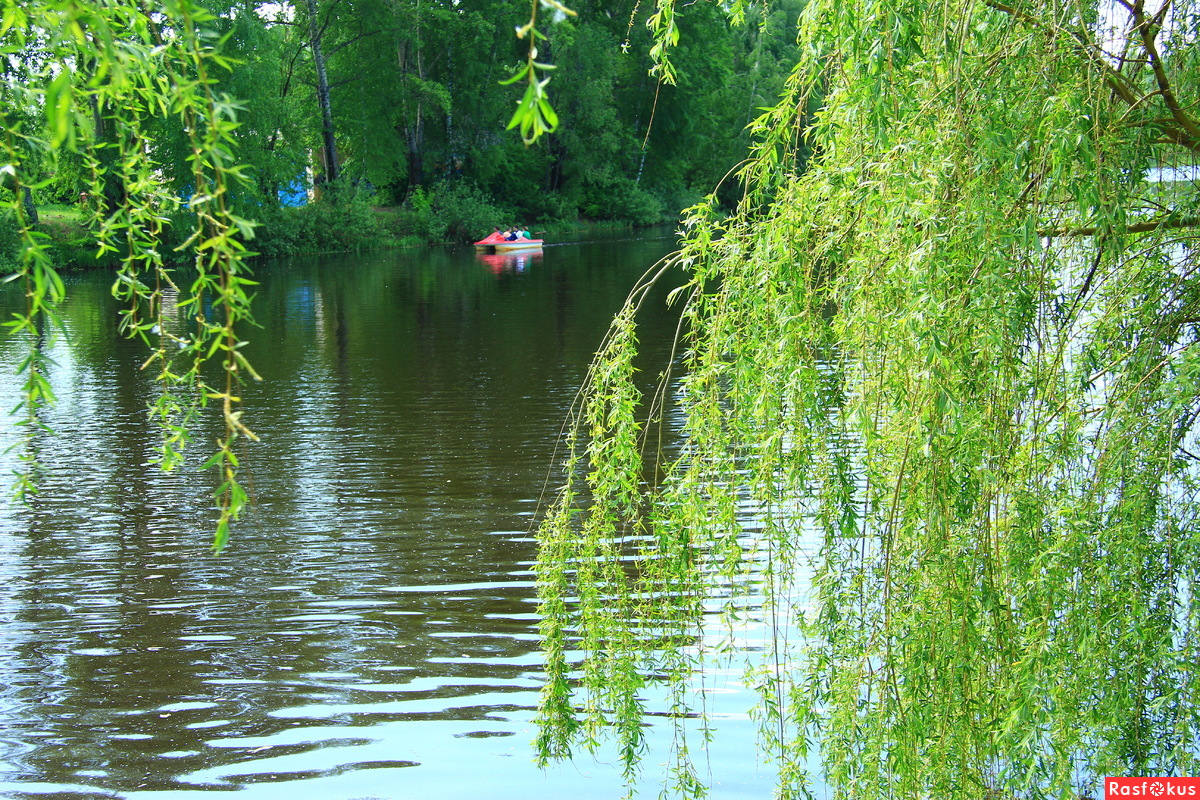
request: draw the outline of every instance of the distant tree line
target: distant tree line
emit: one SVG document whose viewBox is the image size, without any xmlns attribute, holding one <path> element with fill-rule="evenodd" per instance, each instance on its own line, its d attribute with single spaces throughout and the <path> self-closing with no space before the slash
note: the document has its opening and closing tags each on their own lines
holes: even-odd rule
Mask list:
<svg viewBox="0 0 1200 800">
<path fill-rule="evenodd" d="M 654 4 L 584 2 L 571 4 L 577 16 L 542 19 L 552 39 L 541 43 L 541 59 L 556 65 L 550 76 L 560 125 L 555 135 L 528 146 L 504 129 L 520 96 L 520 88 L 501 84 L 523 61 L 527 46 L 513 32 L 529 15 L 529 3 L 510 0 L 310 0 L 265 4 L 240 0 L 204 0 L 228 68 L 214 75 L 214 91 L 236 104 L 235 152 L 249 179 L 233 200 L 249 215 L 271 224 L 274 210 L 312 195 L 326 203 L 356 198 L 377 205 L 410 207 L 421 217 L 414 232 L 427 238 L 465 237 L 467 231 L 428 222 L 430 214 L 445 218 L 471 205 L 464 229 L 489 221 L 619 220 L 642 225 L 674 218 L 678 210 L 712 189 L 747 150 L 746 125 L 778 94 L 795 55 L 794 38 L 801 0 L 754 6 L 742 25 L 733 26 L 718 6 L 700 3 L 679 18 L 681 42 L 672 53 L 675 85 L 663 85 L 649 71 L 651 42 L 646 20 Z M 185 122 L 166 115 L 147 126 L 146 155 L 181 197 L 192 191 Z M 39 176 L 50 182 L 34 190 L 31 203 L 75 203 L 87 180 L 82 159 L 65 152 L 43 156 Z M 105 138 L 106 109 L 95 108 L 96 137 Z M 111 184 L 104 191 L 112 208 L 120 203 L 122 188 Z M 36 62 L 37 42 L 29 42 L 26 57 Z"/>
</svg>

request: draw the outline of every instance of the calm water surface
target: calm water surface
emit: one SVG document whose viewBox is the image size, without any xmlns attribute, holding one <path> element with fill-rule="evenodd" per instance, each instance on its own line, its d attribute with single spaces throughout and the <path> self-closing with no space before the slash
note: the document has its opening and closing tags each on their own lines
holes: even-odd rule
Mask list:
<svg viewBox="0 0 1200 800">
<path fill-rule="evenodd" d="M 47 420 L 56 433 L 37 442 L 46 473 L 33 507 L 0 506 L 0 796 L 163 798 L 191 794 L 248 798 L 614 798 L 622 793 L 617 769 L 606 755 L 538 770 L 530 746 L 542 664 L 536 645 L 532 525 L 562 421 L 605 326 L 637 275 L 673 246 L 664 239 L 549 246 L 542 256 L 478 258 L 468 249 L 340 257 L 262 267 L 250 357 L 266 381 L 246 391 L 247 419 L 264 441 L 246 450 L 243 474 L 253 502 L 222 557 L 207 553 L 213 520 L 210 477 L 191 468 L 168 476 L 147 465 L 158 445 L 143 411 L 155 390 L 138 368 L 147 353 L 117 336 L 108 283 L 100 274 L 73 279 L 65 317 L 70 339 L 53 346 L 58 403 Z M 719 736 L 710 758 L 716 797 L 768 797 L 773 779 L 755 755 L 753 727 L 744 713 L 754 702 L 732 673 L 706 678 Z M 650 379 L 664 365 L 675 319 L 664 313 L 644 319 L 645 368 Z M 653 724 L 643 794 L 657 795 L 667 729 Z M 16 404 L 15 348 L 3 342 L 0 402 Z M 195 451 L 205 450 L 216 432 L 200 428 Z M 0 425 L 0 446 L 14 440 L 12 428 Z"/>
</svg>

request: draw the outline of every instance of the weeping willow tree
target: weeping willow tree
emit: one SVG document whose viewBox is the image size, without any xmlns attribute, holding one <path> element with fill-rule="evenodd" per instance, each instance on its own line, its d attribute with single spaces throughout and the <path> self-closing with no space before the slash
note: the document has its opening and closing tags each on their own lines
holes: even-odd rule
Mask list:
<svg viewBox="0 0 1200 800">
<path fill-rule="evenodd" d="M 645 399 L 634 371 L 641 284 L 611 325 L 567 430 L 565 477 L 540 529 L 539 587 L 549 679 L 543 692 L 538 743 L 543 758 L 564 757 L 611 734 L 631 778 L 642 753 L 646 686 L 663 685 L 676 726 L 673 790 L 702 796 L 705 776 L 695 764 L 708 734 L 694 677 L 724 655 L 704 645 L 714 605 L 763 621 L 768 646 L 744 655 L 759 696 L 762 754 L 777 767 L 779 796 L 802 796 L 817 778 L 806 765 L 817 762 L 835 797 L 1097 797 L 1103 775 L 1195 774 L 1200 743 L 1200 634 L 1197 416 L 1200 412 L 1200 190 L 1200 4 L 1193 1 L 810 0 L 799 24 L 802 53 L 782 98 L 753 124 L 757 144 L 739 174 L 746 191 L 735 213 L 722 217 L 711 200 L 687 211 L 677 263 L 687 271 L 675 380 Z M 651 423 L 671 413 L 683 432 L 680 452 L 659 475 Z"/>
<path fill-rule="evenodd" d="M 237 479 L 236 441 L 255 436 L 241 420 L 239 386 L 243 375 L 258 377 L 242 354 L 237 325 L 249 322 L 250 286 L 243 240 L 253 235 L 253 223 L 234 214 L 230 197 L 246 179 L 232 148 L 238 105 L 214 90 L 218 74 L 233 66 L 221 53 L 213 15 L 189 0 L 168 0 L 152 8 L 124 0 L 4 1 L 0 21 L 0 111 L 5 123 L 0 145 L 0 208 L 16 219 L 20 240 L 18 269 L 9 279 L 19 282 L 25 307 L 5 323 L 9 335 L 25 341 L 28 350 L 17 367 L 23 381 L 22 399 L 17 409 L 24 432 L 23 468 L 17 476 L 19 493 L 37 492 L 36 438 L 45 431 L 44 410 L 54 399 L 48 350 L 65 292 L 48 239 L 25 201 L 40 162 L 81 155 L 87 166 L 89 222 L 102 250 L 121 257 L 112 293 L 125 304 L 120 323 L 124 334 L 147 343 L 150 355 L 143 368 L 153 371 L 162 390 L 150 410 L 163 429 L 160 464 L 169 470 L 180 464 L 194 418 L 209 404 L 218 406 L 224 425 L 207 465 L 218 472 L 214 548 L 220 551 L 247 498 Z M 174 120 L 185 131 L 191 186 L 185 198 L 173 193 L 148 153 L 150 133 L 165 120 Z M 172 224 L 181 259 L 164 250 Z M 191 254 L 187 271 L 171 267 Z M 174 323 L 182 312 L 186 325 Z"/>
</svg>

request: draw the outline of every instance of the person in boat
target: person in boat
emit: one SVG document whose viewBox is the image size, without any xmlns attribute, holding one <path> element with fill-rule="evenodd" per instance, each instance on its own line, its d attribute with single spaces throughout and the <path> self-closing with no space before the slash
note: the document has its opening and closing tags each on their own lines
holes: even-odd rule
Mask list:
<svg viewBox="0 0 1200 800">
<path fill-rule="evenodd" d="M 530 232 L 526 227 L 522 226 L 518 233 L 518 237 L 528 240 L 532 239 Z"/>
<path fill-rule="evenodd" d="M 519 237 L 517 226 L 513 225 L 504 231 L 503 238 L 507 241 L 516 241 Z"/>
</svg>

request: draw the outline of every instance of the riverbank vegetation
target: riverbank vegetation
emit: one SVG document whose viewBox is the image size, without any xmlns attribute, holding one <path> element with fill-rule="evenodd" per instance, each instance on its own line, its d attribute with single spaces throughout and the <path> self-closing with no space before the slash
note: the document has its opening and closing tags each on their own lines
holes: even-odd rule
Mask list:
<svg viewBox="0 0 1200 800">
<path fill-rule="evenodd" d="M 636 227 L 674 221 L 680 209 L 703 196 L 744 153 L 750 139 L 744 128 L 778 92 L 794 57 L 794 32 L 799 0 L 758 8 L 745 25 L 731 26 L 717 7 L 700 6 L 681 23 L 687 36 L 676 57 L 677 81 L 666 87 L 650 74 L 648 4 L 574 4 L 575 15 L 561 19 L 543 57 L 554 59 L 553 86 L 563 121 L 555 136 L 529 147 L 504 130 L 519 95 L 502 83 L 526 54 L 512 32 L 530 10 L 524 2 L 348 2 L 329 0 L 264 5 L 218 0 L 200 4 L 208 18 L 202 31 L 220 43 L 220 61 L 208 75 L 209 89 L 234 123 L 228 144 L 242 166 L 243 180 L 227 199 L 240 216 L 257 222 L 254 250 L 266 256 L 477 239 L 497 226 L 608 222 Z M 89 168 L 84 158 L 61 144 L 53 148 L 27 148 L 21 163 L 30 212 L 49 205 L 78 209 L 81 226 L 88 220 Z M 184 201 L 194 191 L 185 123 L 156 114 L 140 128 L 142 150 L 157 179 Z M 54 49 L 33 36 L 22 43 L 23 69 L 60 89 L 44 60 L 54 58 Z M 80 252 L 77 231 L 44 225 L 69 264 L 95 263 Z M 105 110 L 97 108 L 87 122 L 101 143 L 115 144 Z M 43 103 L 68 97 L 55 92 L 20 110 L 31 123 L 47 112 Z M 110 205 L 126 190 L 114 174 L 103 191 Z M 187 236 L 172 237 L 184 224 L 164 227 L 167 253 Z"/>
<path fill-rule="evenodd" d="M 687 270 L 679 366 L 657 396 L 641 397 L 633 368 L 641 287 L 614 321 L 573 417 L 564 481 L 541 529 L 538 572 L 549 679 L 542 697 L 542 756 L 561 757 L 611 735 L 632 774 L 645 745 L 641 717 L 650 707 L 676 721 L 672 792 L 703 797 L 708 781 L 705 675 L 739 668 L 758 690 L 761 751 L 778 769 L 778 795 L 848 798 L 1077 798 L 1101 796 L 1104 775 L 1195 775 L 1200 748 L 1200 451 L 1196 423 L 1200 413 L 1200 4 L 1173 0 L 1098 2 L 905 1 L 888 3 L 810 0 L 801 17 L 799 59 L 780 101 L 755 122 L 753 156 L 740 173 L 745 196 L 732 216 L 717 215 L 714 196 L 690 208 L 677 264 Z M 683 427 L 681 453 L 663 470 L 653 430 L 660 421 Z M 741 647 L 747 630 L 764 632 L 761 646 Z"/>
</svg>

